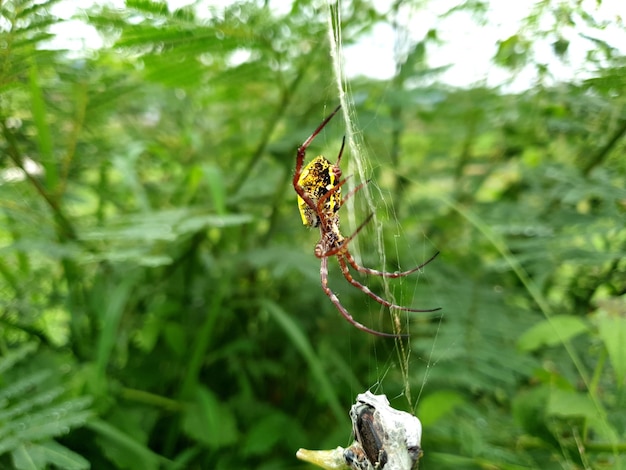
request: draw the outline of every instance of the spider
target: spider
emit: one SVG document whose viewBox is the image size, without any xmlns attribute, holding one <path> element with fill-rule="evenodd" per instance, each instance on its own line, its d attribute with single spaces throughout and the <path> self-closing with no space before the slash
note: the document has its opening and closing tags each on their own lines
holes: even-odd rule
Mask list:
<svg viewBox="0 0 626 470">
<path fill-rule="evenodd" d="M 296 168 L 293 178 L 293 186 L 297 194 L 298 206 L 303 224 L 309 227 L 320 227 L 320 241 L 316 244 L 314 252 L 316 257 L 321 259 L 320 275 L 322 288 L 344 318 L 358 329 L 376 336 L 393 337 L 407 337 L 407 334 L 390 334 L 371 329 L 355 320 L 328 285 L 328 257 L 336 257 L 344 277 L 352 285 L 385 307 L 412 312 L 434 312 L 441 308 L 425 309 L 413 309 L 397 305 L 377 295 L 366 286 L 352 277 L 350 267 L 363 274 L 373 275 L 388 278 L 397 278 L 406 276 L 419 270 L 430 262 L 439 254 L 438 252 L 422 264 L 410 270 L 401 272 L 388 272 L 371 269 L 359 265 L 349 251 L 349 244 L 372 218 L 373 214 L 369 215 L 350 236 L 344 237 L 340 231 L 339 210 L 345 202 L 363 187 L 367 182 L 358 185 L 342 198 L 341 190 L 348 178 L 342 178 L 342 172 L 339 166 L 345 146 L 345 135 L 335 165 L 323 156 L 317 156 L 303 168 L 304 160 L 308 146 L 340 109 L 340 104 L 315 130 L 297 150 Z"/>
</svg>

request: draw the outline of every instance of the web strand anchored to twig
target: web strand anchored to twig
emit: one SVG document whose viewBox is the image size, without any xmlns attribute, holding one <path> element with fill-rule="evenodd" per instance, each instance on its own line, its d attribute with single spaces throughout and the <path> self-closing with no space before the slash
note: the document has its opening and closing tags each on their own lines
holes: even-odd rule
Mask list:
<svg viewBox="0 0 626 470">
<path fill-rule="evenodd" d="M 352 115 L 353 104 L 350 95 L 350 87 L 344 71 L 342 53 L 341 8 L 341 1 L 328 1 L 328 26 L 330 53 L 334 75 L 345 124 L 345 133 L 349 150 L 350 148 L 349 172 L 357 175 L 356 185 L 360 181 L 367 181 L 368 177 L 366 173 L 367 158 L 360 134 L 356 132 Z M 383 238 L 384 234 L 376 215 L 377 206 L 374 200 L 370 186 L 365 184 L 360 192 L 370 213 L 373 214 L 372 224 L 376 232 L 376 249 L 382 266 L 386 266 L 386 258 Z M 404 384 L 404 393 L 411 407 L 413 406 L 410 390 L 409 371 L 410 348 L 409 344 L 398 338 L 395 343 Z M 406 325 L 398 311 L 392 310 L 391 314 L 394 331 L 399 334 Z M 347 203 L 346 213 L 351 227 L 357 226 L 353 197 Z M 394 302 L 394 298 L 387 279 L 383 279 L 385 297 Z M 358 253 L 358 245 L 353 248 Z"/>
</svg>

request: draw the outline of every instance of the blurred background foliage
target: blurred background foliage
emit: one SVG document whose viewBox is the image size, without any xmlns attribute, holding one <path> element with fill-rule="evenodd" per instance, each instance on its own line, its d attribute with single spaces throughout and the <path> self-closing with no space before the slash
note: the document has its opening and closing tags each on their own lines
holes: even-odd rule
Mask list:
<svg viewBox="0 0 626 470">
<path fill-rule="evenodd" d="M 389 396 L 393 406 L 410 410 L 394 342 L 360 333 L 342 319 L 319 287 L 319 261 L 312 255 L 317 236 L 302 228 L 291 183 L 296 148 L 337 102 L 328 49 L 327 8 L 322 2 L 296 0 L 284 15 L 261 1 L 234 2 L 228 7 L 174 7 L 147 0 L 127 0 L 123 9 L 95 5 L 77 15 L 100 32 L 103 48 L 76 52 L 53 48 L 54 1 L 0 1 L 0 467 L 25 469 L 62 468 L 171 469 L 308 468 L 293 457 L 297 448 L 331 448 L 351 442 L 347 411 L 356 394 L 370 387 Z M 553 83 L 549 66 L 534 54 L 540 41 L 551 40 L 556 60 L 568 60 L 568 31 L 604 29 L 585 2 L 539 1 L 519 29 L 494 46 L 493 63 L 513 73 L 527 66 L 536 69 L 538 80 L 523 93 L 485 84 L 456 88 L 437 80 L 444 68 L 429 67 L 429 51 L 441 41 L 436 25 L 398 63 L 396 76 L 387 82 L 359 76 L 349 81 L 371 166 L 372 184 L 386 197 L 379 205 L 387 269 L 409 268 L 441 249 L 441 256 L 418 277 L 390 283 L 400 303 L 421 307 L 443 306 L 443 315 L 410 315 L 409 383 L 416 414 L 424 421 L 423 469 L 626 469 L 626 164 L 624 138 L 626 127 L 625 60 L 617 45 L 586 34 L 593 45 L 584 60 L 595 71 L 582 79 Z M 397 28 L 399 2 L 383 12 L 366 0 L 341 3 L 342 45 L 349 46 L 381 23 Z M 350 311 L 364 324 L 390 331 L 389 315 L 333 272 L 331 282 Z M 344 129 L 337 118 L 310 149 L 333 158 Z M 375 252 L 375 227 L 359 236 L 364 265 L 383 268 Z M 481 22 L 490 3 L 470 1 L 457 5 Z"/>
</svg>

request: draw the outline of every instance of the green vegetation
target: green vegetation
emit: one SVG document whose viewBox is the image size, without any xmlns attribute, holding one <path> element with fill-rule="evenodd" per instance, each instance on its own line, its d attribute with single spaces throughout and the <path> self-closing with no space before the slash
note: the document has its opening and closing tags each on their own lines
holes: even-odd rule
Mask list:
<svg viewBox="0 0 626 470">
<path fill-rule="evenodd" d="M 328 49 L 327 8 L 296 0 L 290 13 L 280 15 L 259 2 L 242 2 L 200 17 L 192 7 L 176 10 L 145 0 L 127 0 L 125 10 L 93 6 L 82 19 L 98 29 L 105 41 L 101 50 L 80 54 L 51 48 L 49 26 L 58 22 L 49 9 L 56 1 L 17 0 L 0 5 L 0 467 L 24 469 L 248 469 L 308 468 L 294 459 L 298 447 L 327 449 L 350 443 L 348 410 L 357 394 L 369 388 L 386 393 L 394 407 L 408 409 L 400 358 L 393 340 L 370 337 L 344 321 L 319 286 L 319 262 L 312 253 L 318 235 L 302 227 L 291 185 L 296 148 L 338 102 Z M 365 266 L 407 270 L 441 249 L 441 255 L 419 276 L 389 282 L 398 302 L 418 308 L 441 306 L 443 312 L 410 315 L 409 388 L 424 428 L 424 469 L 626 469 L 626 93 L 626 61 L 614 45 L 595 38 L 586 63 L 595 69 L 593 77 L 549 86 L 550 67 L 533 56 L 533 43 L 552 38 L 556 57 L 568 58 L 567 34 L 580 25 L 597 32 L 605 27 L 575 2 L 542 1 L 521 30 L 500 42 L 493 59 L 502 68 L 536 67 L 541 77 L 531 89 L 518 94 L 484 86 L 458 90 L 440 83 L 426 59 L 438 40 L 436 25 L 421 43 L 414 44 L 391 82 L 358 78 L 349 82 L 371 169 L 372 186 L 385 196 L 379 206 L 386 264 L 375 254 L 376 226 L 358 235 Z M 332 259 L 331 284 L 355 318 L 374 328 L 391 331 L 389 316 L 373 301 L 345 282 Z M 345 47 L 380 23 L 394 23 L 364 0 L 344 3 L 341 30 Z M 335 156 L 343 130 L 341 119 L 334 119 L 308 153 Z M 473 1 L 462 7 L 478 16 L 489 5 Z M 382 293 L 380 279 L 364 281 Z M 368 213 L 357 209 L 355 219 L 362 220 Z"/>
</svg>

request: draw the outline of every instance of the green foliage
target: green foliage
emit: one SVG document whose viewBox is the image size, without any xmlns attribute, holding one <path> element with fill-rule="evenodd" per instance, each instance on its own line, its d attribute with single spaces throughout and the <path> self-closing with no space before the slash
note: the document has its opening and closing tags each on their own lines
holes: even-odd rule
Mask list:
<svg viewBox="0 0 626 470">
<path fill-rule="evenodd" d="M 71 398 L 67 397 L 67 389 L 61 383 L 62 375 L 40 359 L 37 364 L 19 367 L 37 348 L 35 343 L 24 343 L 0 359 L 0 369 L 2 376 L 0 383 L 0 457 L 0 462 L 4 468 L 10 466 L 17 469 L 38 469 L 53 465 L 57 467 L 77 470 L 89 468 L 89 463 L 87 459 L 54 440 L 69 433 L 71 429 L 83 425 L 92 413 L 88 409 L 92 401 L 87 395 Z"/>
<path fill-rule="evenodd" d="M 166 2 L 128 1 L 124 10 L 95 6 L 85 16 L 107 44 L 97 52 L 78 54 L 50 49 L 48 26 L 60 21 L 49 12 L 54 2 L 0 2 L 0 324 L 0 467 L 21 469 L 66 468 L 170 469 L 294 468 L 296 448 L 330 448 L 349 443 L 348 409 L 356 394 L 370 387 L 387 394 L 395 407 L 414 408 L 424 425 L 422 468 L 626 469 L 626 192 L 624 62 L 616 45 L 601 40 L 587 61 L 598 69 L 588 80 L 547 86 L 542 80 L 522 94 L 484 87 L 452 89 L 435 81 L 444 68 L 429 68 L 429 56 L 441 37 L 434 25 L 423 40 L 411 46 L 390 83 L 360 77 L 350 83 L 378 200 L 386 261 L 377 256 L 372 226 L 357 237 L 364 265 L 395 270 L 419 264 L 438 249 L 443 253 L 419 275 L 389 282 L 398 302 L 420 308 L 443 306 L 441 313 L 407 316 L 409 398 L 395 342 L 366 336 L 343 321 L 319 286 L 319 262 L 312 253 L 317 236 L 302 229 L 291 184 L 296 148 L 337 101 L 328 53 L 326 11 L 310 1 L 294 1 L 290 12 L 279 15 L 261 2 L 236 2 L 222 10 L 172 9 Z M 567 60 L 569 31 L 578 21 L 598 30 L 605 26 L 578 7 L 539 1 L 519 32 L 513 31 L 493 50 L 495 64 L 517 70 L 532 64 L 545 73 L 533 53 L 546 39 L 557 56 Z M 331 284 L 352 314 L 365 324 L 390 332 L 390 319 L 366 296 L 346 283 L 331 259 Z M 397 25 L 368 2 L 343 3 L 341 31 L 345 48 L 379 24 Z M 332 158 L 337 152 L 344 126 L 336 118 L 309 151 Z M 482 16 L 489 10 L 487 2 L 467 2 L 447 14 L 465 9 Z M 385 292 L 379 279 L 367 278 L 374 291 Z"/>
</svg>

